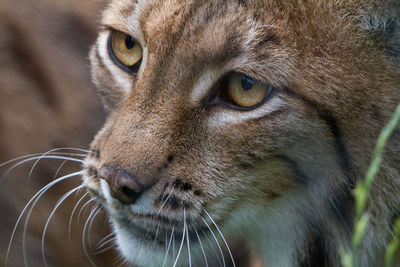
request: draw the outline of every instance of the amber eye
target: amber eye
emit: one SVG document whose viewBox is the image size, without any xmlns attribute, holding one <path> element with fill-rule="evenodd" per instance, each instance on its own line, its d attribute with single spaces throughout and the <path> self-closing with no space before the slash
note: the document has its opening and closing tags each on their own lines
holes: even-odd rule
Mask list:
<svg viewBox="0 0 400 267">
<path fill-rule="evenodd" d="M 228 79 L 227 86 L 227 90 L 230 97 L 238 106 L 247 108 L 255 106 L 259 104 L 265 100 L 271 93 L 273 91 L 274 87 L 270 85 L 266 85 L 259 81 L 245 75 L 238 73 L 231 73 Z"/>
<path fill-rule="evenodd" d="M 130 68 L 134 66 L 139 63 L 142 58 L 142 49 L 138 42 L 129 35 L 126 34 L 119 31 L 114 30 L 111 34 L 110 39 L 110 51 L 114 59 L 115 59 L 121 64 L 126 67 Z"/>
</svg>

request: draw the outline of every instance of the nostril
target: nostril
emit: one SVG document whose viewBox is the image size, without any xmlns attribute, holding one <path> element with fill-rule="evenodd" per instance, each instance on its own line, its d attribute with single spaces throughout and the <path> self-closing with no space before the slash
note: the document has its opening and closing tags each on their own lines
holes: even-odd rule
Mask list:
<svg viewBox="0 0 400 267">
<path fill-rule="evenodd" d="M 111 194 L 114 198 L 118 199 L 121 203 L 126 204 L 134 204 L 139 198 L 142 193 L 143 192 L 137 192 L 134 190 L 125 186 L 121 186 L 123 187 L 117 188 L 115 187 L 110 190 L 112 190 Z"/>
<path fill-rule="evenodd" d="M 129 198 L 134 200 L 138 199 L 142 192 L 137 192 L 125 186 L 122 188 L 122 192 Z"/>
<path fill-rule="evenodd" d="M 111 196 L 119 200 L 125 204 L 134 204 L 143 192 L 144 191 L 144 187 L 135 177 L 124 170 L 118 169 L 107 165 L 103 165 L 100 169 L 99 173 L 100 173 L 101 177 L 105 179 L 109 185 L 111 192 Z"/>
</svg>

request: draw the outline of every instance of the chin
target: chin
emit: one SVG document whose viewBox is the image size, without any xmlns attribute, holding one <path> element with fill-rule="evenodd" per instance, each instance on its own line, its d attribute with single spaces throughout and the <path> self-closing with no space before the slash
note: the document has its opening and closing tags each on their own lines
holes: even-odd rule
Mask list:
<svg viewBox="0 0 400 267">
<path fill-rule="evenodd" d="M 189 262 L 188 257 L 186 241 L 178 256 L 178 254 L 182 236 L 178 237 L 180 234 L 172 237 L 172 243 L 171 240 L 171 235 L 166 235 L 164 231 L 162 234 L 164 236 L 154 240 L 154 233 L 145 232 L 137 233 L 137 230 L 127 226 L 123 226 L 119 223 L 114 221 L 112 224 L 114 227 L 114 232 L 116 235 L 118 249 L 125 260 L 131 264 L 143 267 L 166 266 L 188 266 Z M 191 246 L 191 250 L 197 250 L 196 246 Z M 191 257 L 195 257 L 193 251 Z"/>
</svg>

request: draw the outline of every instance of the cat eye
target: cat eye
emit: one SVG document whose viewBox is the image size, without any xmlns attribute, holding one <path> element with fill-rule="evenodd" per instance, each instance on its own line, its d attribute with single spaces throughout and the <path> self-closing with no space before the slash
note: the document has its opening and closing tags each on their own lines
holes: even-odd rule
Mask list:
<svg viewBox="0 0 400 267">
<path fill-rule="evenodd" d="M 143 55 L 142 49 L 139 43 L 131 36 L 119 31 L 113 30 L 111 33 L 109 43 L 109 51 L 113 60 L 119 65 L 132 71 L 139 66 Z"/>
<path fill-rule="evenodd" d="M 267 85 L 257 80 L 243 74 L 237 73 L 231 73 L 228 78 L 227 83 L 227 93 L 229 97 L 234 103 L 240 107 L 246 108 L 250 108 L 255 107 L 260 104 L 264 102 L 271 94 L 275 88 L 271 85 Z"/>
</svg>

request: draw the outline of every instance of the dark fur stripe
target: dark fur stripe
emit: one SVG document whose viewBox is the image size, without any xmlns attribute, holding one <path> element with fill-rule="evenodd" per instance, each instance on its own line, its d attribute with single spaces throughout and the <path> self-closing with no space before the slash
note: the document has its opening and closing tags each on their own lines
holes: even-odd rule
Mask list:
<svg viewBox="0 0 400 267">
<path fill-rule="evenodd" d="M 303 101 L 307 105 L 316 111 L 320 119 L 325 122 L 326 126 L 328 127 L 334 138 L 334 145 L 336 149 L 337 161 L 341 169 L 347 180 L 340 191 L 334 192 L 333 196 L 330 200 L 330 206 L 332 211 L 338 222 L 342 223 L 347 231 L 351 231 L 353 223 L 354 213 L 354 200 L 351 194 L 351 192 L 354 188 L 356 178 L 352 169 L 350 157 L 346 148 L 343 142 L 341 131 L 336 120 L 329 110 L 323 107 L 321 107 L 315 102 L 306 97 L 286 88 L 285 92 L 289 95 L 294 96 Z"/>
<path fill-rule="evenodd" d="M 309 229 L 309 234 L 307 240 L 305 244 L 301 251 L 301 252 L 305 254 L 299 254 L 299 262 L 299 266 L 304 267 L 327 267 L 331 266 L 330 262 L 332 257 L 338 257 L 337 251 L 336 251 L 331 248 L 327 249 L 327 242 L 329 239 L 327 232 L 321 225 L 311 224 L 312 225 Z M 337 254 L 332 256 L 332 253 Z"/>
<path fill-rule="evenodd" d="M 282 160 L 289 165 L 292 171 L 293 176 L 299 184 L 306 185 L 309 181 L 310 180 L 305 173 L 301 170 L 300 170 L 298 165 L 296 161 L 292 159 L 287 156 L 282 155 L 278 155 L 277 158 Z"/>
<path fill-rule="evenodd" d="M 347 150 L 343 144 L 341 132 L 338 126 L 335 118 L 331 115 L 329 111 L 325 110 L 318 109 L 315 105 L 316 104 L 311 104 L 317 109 L 319 117 L 324 121 L 325 121 L 329 128 L 335 139 L 335 148 L 337 149 L 338 161 L 340 165 L 346 176 L 349 176 L 351 173 L 351 166 L 349 156 Z"/>
<path fill-rule="evenodd" d="M 325 108 L 321 107 L 315 102 L 302 95 L 297 93 L 290 89 L 286 88 L 283 90 L 289 95 L 294 96 L 303 101 L 307 105 L 316 110 L 318 115 L 321 120 L 325 122 L 327 126 L 330 130 L 335 140 L 335 147 L 337 151 L 337 160 L 343 171 L 343 174 L 352 179 L 353 182 L 352 172 L 351 161 L 346 148 L 342 140 L 342 136 L 340 128 L 339 128 L 336 120 L 329 110 Z"/>
<path fill-rule="evenodd" d="M 330 200 L 329 204 L 332 211 L 339 223 L 342 223 L 347 233 L 350 235 L 352 231 L 354 218 L 354 200 L 351 194 L 352 187 L 345 186 L 341 191 L 334 192 Z"/>
</svg>

